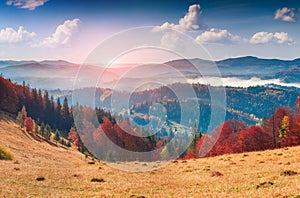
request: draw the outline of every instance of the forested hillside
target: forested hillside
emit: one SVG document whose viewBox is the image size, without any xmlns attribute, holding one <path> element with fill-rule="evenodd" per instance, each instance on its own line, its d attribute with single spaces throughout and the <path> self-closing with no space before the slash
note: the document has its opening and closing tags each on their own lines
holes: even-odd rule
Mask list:
<svg viewBox="0 0 300 198">
<path fill-rule="evenodd" d="M 7 80 L 0 76 L 0 110 L 10 113 L 16 117 L 23 107 L 25 107 L 28 116 L 35 120 L 38 125 L 41 125 L 42 123 L 47 124 L 53 129 L 59 129 L 65 137 L 73 124 L 73 120 L 71 110 L 68 105 L 67 97 L 64 100 L 62 104 L 60 100 L 54 101 L 53 97 L 49 97 L 49 95 L 47 91 L 42 92 L 40 89 L 38 90 L 34 88 L 30 89 L 29 85 L 26 85 L 24 81 L 22 86 L 14 83 L 9 80 Z"/>
<path fill-rule="evenodd" d="M 78 123 L 86 124 L 86 122 L 91 122 L 96 130 L 98 128 L 104 128 L 104 131 L 108 137 L 118 145 L 126 149 L 134 151 L 153 150 L 155 143 L 155 138 L 152 143 L 150 138 L 139 137 L 128 134 L 117 125 L 115 119 L 109 112 L 99 108 L 93 109 L 86 107 L 76 105 L 71 108 L 69 107 L 67 98 L 65 97 L 62 105 L 59 98 L 55 103 L 53 97 L 49 97 L 48 92 L 29 88 L 24 82 L 22 86 L 11 82 L 12 81 L 0 77 L 0 110 L 10 114 L 12 117 L 16 118 L 18 123 L 21 125 L 28 125 L 27 130 L 33 130 L 33 125 L 37 124 L 40 127 L 35 127 L 36 133 L 39 129 L 42 135 L 45 131 L 55 131 L 55 134 L 68 138 L 77 145 L 79 150 L 85 151 L 86 149 L 81 140 L 83 137 L 85 145 L 87 143 L 91 144 L 98 141 L 102 134 L 98 130 L 92 131 L 87 131 L 83 134 L 78 135 L 73 117 L 72 109 L 75 109 L 78 113 L 75 119 Z M 125 120 L 119 120 L 119 123 L 129 130 L 134 131 L 135 129 Z M 79 115 L 90 116 L 91 120 L 87 120 Z M 89 135 L 94 133 L 94 135 L 90 136 Z"/>
<path fill-rule="evenodd" d="M 58 130 L 63 137 L 68 138 L 82 150 L 85 143 L 92 154 L 99 158 L 110 161 L 117 159 L 128 160 L 136 160 L 127 156 L 123 158 L 117 153 L 111 153 L 97 152 L 106 147 L 105 136 L 119 147 L 129 151 L 140 152 L 157 151 L 151 160 L 164 159 L 165 156 L 178 156 L 185 158 L 211 156 L 229 153 L 235 153 L 269 149 L 288 146 L 300 145 L 300 99 L 295 91 L 276 88 L 254 87 L 246 88 L 226 88 L 228 101 L 227 114 L 226 122 L 211 132 L 206 131 L 209 122 L 210 110 L 210 100 L 208 86 L 196 84 L 191 85 L 195 91 L 199 100 L 200 110 L 200 123 L 195 123 L 194 128 L 188 129 L 178 125 L 180 118 L 180 105 L 176 94 L 166 87 L 141 92 L 133 93 L 130 99 L 130 117 L 124 117 L 120 114 L 112 115 L 109 109 L 84 107 L 79 104 L 69 108 L 67 97 L 65 97 L 61 105 L 60 99 L 54 101 L 53 97 L 49 97 L 48 92 L 29 88 L 25 83 L 19 85 L 0 77 L 0 110 L 8 113 L 17 118 L 18 123 L 26 124 L 25 117 L 32 118 L 38 126 L 38 130 Z M 131 124 L 131 119 L 137 123 L 144 125 L 150 121 L 144 115 L 148 113 L 150 106 L 154 103 L 161 103 L 167 108 L 168 121 L 157 134 L 149 135 L 151 131 Z M 263 119 L 258 120 L 259 126 L 252 126 L 247 123 L 243 122 L 242 116 L 254 117 L 258 116 Z M 181 89 L 189 85 L 183 84 L 173 84 Z M 183 150 L 182 145 L 191 142 L 187 150 Z M 170 144 L 171 140 L 176 135 L 181 138 Z M 102 101 L 106 102 L 111 95 L 107 94 Z M 188 111 L 193 113 L 195 107 L 191 106 Z M 213 89 L 222 89 L 218 87 L 209 87 Z M 73 119 L 73 111 L 77 113 Z M 228 117 L 231 112 L 233 117 Z M 188 134 L 193 134 L 191 139 Z M 238 115 L 236 120 L 235 115 Z"/>
</svg>

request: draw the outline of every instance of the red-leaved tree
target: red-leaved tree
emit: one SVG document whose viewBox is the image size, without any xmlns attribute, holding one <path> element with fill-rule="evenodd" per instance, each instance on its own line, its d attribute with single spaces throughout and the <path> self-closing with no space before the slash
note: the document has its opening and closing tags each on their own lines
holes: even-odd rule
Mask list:
<svg viewBox="0 0 300 198">
<path fill-rule="evenodd" d="M 27 132 L 32 131 L 34 126 L 34 123 L 31 117 L 27 117 L 27 119 L 26 117 L 24 121 L 24 125 L 25 127 Z"/>
<path fill-rule="evenodd" d="M 71 129 L 68 135 L 68 138 L 70 141 L 71 142 L 78 147 L 79 147 L 81 146 L 78 134 L 75 128 L 71 128 Z"/>
</svg>

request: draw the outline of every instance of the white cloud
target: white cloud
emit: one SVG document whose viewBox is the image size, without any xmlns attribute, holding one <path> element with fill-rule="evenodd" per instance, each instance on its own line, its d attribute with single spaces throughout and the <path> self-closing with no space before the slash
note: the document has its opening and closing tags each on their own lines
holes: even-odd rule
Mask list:
<svg viewBox="0 0 300 198">
<path fill-rule="evenodd" d="M 274 35 L 274 37 L 277 43 L 280 44 L 287 43 L 291 43 L 289 44 L 293 43 L 293 39 L 287 35 L 289 34 L 285 32 L 276 32 Z"/>
<path fill-rule="evenodd" d="M 277 9 L 275 13 L 274 19 L 278 19 L 279 21 L 279 19 L 286 22 L 296 22 L 295 13 L 294 14 L 295 9 L 293 8 L 284 7 L 280 9 Z"/>
<path fill-rule="evenodd" d="M 51 36 L 46 38 L 42 41 L 34 46 L 35 47 L 56 47 L 60 45 L 65 45 L 69 43 L 74 33 L 78 31 L 80 20 L 76 18 L 77 19 L 70 20 L 66 20 L 63 24 L 58 26 L 55 31 Z"/>
<path fill-rule="evenodd" d="M 254 44 L 262 44 L 271 43 L 283 44 L 287 43 L 288 45 L 292 45 L 294 42 L 292 38 L 290 37 L 289 37 L 288 33 L 284 32 L 277 32 L 273 33 L 265 32 L 257 32 L 250 38 L 249 43 Z"/>
<path fill-rule="evenodd" d="M 300 88 L 300 83 L 285 83 L 283 82 L 279 79 L 270 79 L 264 80 L 256 77 L 252 77 L 249 79 L 242 79 L 235 77 L 226 77 L 222 78 L 216 77 L 199 77 L 201 78 L 187 79 L 188 83 L 192 83 L 209 84 L 213 86 L 221 86 L 240 87 L 241 87 L 262 86 L 272 84 L 283 86 L 292 87 L 296 87 Z"/>
<path fill-rule="evenodd" d="M 208 31 L 206 31 L 196 37 L 196 41 L 200 42 L 201 43 L 214 43 L 229 44 L 233 44 L 242 41 L 242 38 L 229 32 L 229 31 L 225 29 L 220 29 L 212 28 Z"/>
<path fill-rule="evenodd" d="M 206 31 L 197 36 L 195 40 L 200 43 L 205 44 L 234 44 L 244 42 L 242 43 L 259 44 L 275 43 L 278 44 L 286 44 L 290 45 L 294 44 L 294 42 L 292 38 L 285 32 L 277 32 L 273 33 L 269 32 L 258 32 L 253 35 L 250 39 L 243 38 L 237 35 L 231 34 L 228 30 L 224 29 L 211 28 L 209 31 Z"/>
<path fill-rule="evenodd" d="M 155 31 L 159 31 L 168 29 L 172 29 L 183 32 L 192 32 L 197 31 L 201 29 L 205 29 L 206 27 L 201 18 L 201 14 L 202 14 L 201 8 L 199 4 L 196 4 L 189 6 L 188 12 L 186 13 L 184 17 L 179 20 L 177 24 L 166 22 L 160 26 L 155 27 L 154 30 Z"/>
<path fill-rule="evenodd" d="M 249 41 L 249 43 L 254 44 L 261 44 L 268 43 L 272 41 L 274 35 L 272 34 L 274 33 L 262 32 L 258 32 L 254 34 Z"/>
<path fill-rule="evenodd" d="M 167 32 L 162 36 L 161 41 L 161 45 L 164 47 L 170 48 L 174 48 L 175 50 L 176 44 L 178 44 L 179 37 L 178 36 L 176 33 L 177 32 Z"/>
<path fill-rule="evenodd" d="M 0 32 L 0 43 L 17 43 L 30 40 L 37 35 L 33 32 L 30 32 L 24 29 L 25 28 L 21 26 L 17 29 L 19 30 L 14 30 L 14 29 L 9 27 L 4 29 L 1 29 Z"/>
<path fill-rule="evenodd" d="M 37 7 L 44 5 L 48 0 L 7 0 L 6 4 L 10 6 L 12 5 L 17 7 L 20 8 L 26 9 L 33 10 Z"/>
</svg>

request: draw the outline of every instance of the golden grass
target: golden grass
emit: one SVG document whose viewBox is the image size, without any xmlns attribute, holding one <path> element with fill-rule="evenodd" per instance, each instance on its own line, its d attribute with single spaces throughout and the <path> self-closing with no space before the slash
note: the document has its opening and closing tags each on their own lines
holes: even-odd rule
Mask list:
<svg viewBox="0 0 300 198">
<path fill-rule="evenodd" d="M 13 122 L 5 121 L 0 121 L 0 143 L 14 153 L 15 161 L 0 161 L 0 197 L 137 197 L 141 196 L 148 197 L 295 197 L 300 195 L 300 147 L 294 147 L 286 149 L 269 150 L 262 152 L 254 152 L 243 154 L 228 155 L 184 161 L 178 160 L 160 169 L 147 172 L 130 173 L 114 169 L 102 163 L 88 164 L 88 160 L 74 148 L 69 148 L 51 145 L 43 141 L 39 141 L 31 137 L 21 130 Z M 281 174 L 287 170 L 299 173 L 294 175 Z M 91 182 L 93 178 L 98 180 L 102 182 Z M 45 178 L 40 180 L 36 178 Z"/>
</svg>

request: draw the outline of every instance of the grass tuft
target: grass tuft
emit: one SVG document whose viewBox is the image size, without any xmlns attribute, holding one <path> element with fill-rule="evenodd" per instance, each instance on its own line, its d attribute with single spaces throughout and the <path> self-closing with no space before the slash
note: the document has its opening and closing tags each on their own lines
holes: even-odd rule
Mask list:
<svg viewBox="0 0 300 198">
<path fill-rule="evenodd" d="M 213 171 L 211 174 L 211 177 L 216 177 L 223 176 L 223 174 L 217 171 Z"/>
<path fill-rule="evenodd" d="M 106 181 L 102 178 L 93 178 L 92 177 L 91 182 L 103 182 Z"/>
<path fill-rule="evenodd" d="M 4 148 L 4 147 L 0 145 L 0 160 L 13 160 L 14 157 L 12 153 Z"/>
<path fill-rule="evenodd" d="M 298 174 L 296 171 L 290 170 L 285 170 L 281 172 L 280 175 L 283 176 L 292 176 Z"/>
<path fill-rule="evenodd" d="M 45 179 L 45 177 L 41 176 L 40 176 L 35 179 L 38 181 L 44 181 Z"/>
<path fill-rule="evenodd" d="M 269 187 L 274 185 L 274 183 L 269 181 L 270 182 L 266 182 L 260 183 L 260 184 L 256 186 L 256 189 L 260 188 L 264 188 Z"/>
</svg>

